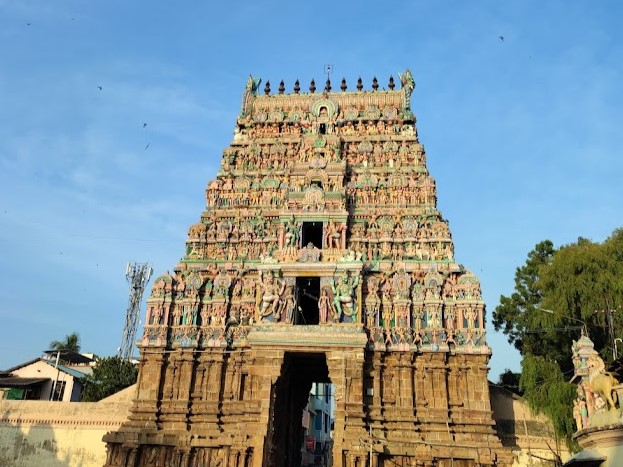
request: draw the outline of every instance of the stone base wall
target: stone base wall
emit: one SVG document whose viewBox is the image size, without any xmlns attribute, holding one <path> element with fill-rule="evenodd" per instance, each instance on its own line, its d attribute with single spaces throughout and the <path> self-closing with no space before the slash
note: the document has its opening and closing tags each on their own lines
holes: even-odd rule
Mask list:
<svg viewBox="0 0 623 467">
<path fill-rule="evenodd" d="M 490 384 L 490 397 L 496 431 L 503 445 L 513 451 L 513 467 L 554 466 L 559 462 L 565 462 L 571 455 L 564 441 L 556 441 L 552 423 L 545 415 L 532 413 L 526 401 L 519 396 L 499 386 Z"/>
<path fill-rule="evenodd" d="M 511 467 L 512 451 L 503 447 L 494 429 L 487 379 L 488 355 L 450 355 L 446 353 L 375 352 L 357 348 L 286 350 L 268 345 L 226 351 L 219 348 L 196 353 L 189 349 L 145 353 L 142 360 L 136 401 L 128 421 L 119 431 L 108 434 L 104 439 L 110 445 L 106 467 L 162 465 L 189 467 L 220 465 L 230 467 L 284 467 L 298 464 L 302 439 L 301 424 L 294 414 L 300 413 L 307 400 L 312 381 L 329 381 L 334 384 L 333 467 L 430 466 L 450 465 Z"/>
<path fill-rule="evenodd" d="M 101 467 L 106 461 L 106 447 L 102 439 L 105 433 L 119 428 L 127 418 L 132 401 L 123 400 L 115 402 L 85 403 L 34 401 L 0 401 L 0 466 L 34 466 Z"/>
</svg>

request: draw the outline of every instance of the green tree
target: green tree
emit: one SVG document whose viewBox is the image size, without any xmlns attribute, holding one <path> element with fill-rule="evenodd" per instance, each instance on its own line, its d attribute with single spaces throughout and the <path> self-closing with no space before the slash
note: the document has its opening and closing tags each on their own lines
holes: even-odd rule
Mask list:
<svg viewBox="0 0 623 467">
<path fill-rule="evenodd" d="M 515 276 L 515 292 L 509 297 L 501 296 L 499 305 L 493 313 L 493 323 L 496 330 L 502 330 L 523 357 L 520 387 L 532 409 L 550 415 L 557 437 L 570 443 L 573 430 L 572 406 L 576 388 L 568 382 L 574 370 L 571 358 L 571 344 L 578 338 L 584 327 L 605 361 L 610 362 L 613 358 L 612 348 L 615 337 L 621 335 L 623 321 L 618 312 L 623 304 L 623 229 L 617 229 L 607 240 L 600 244 L 580 237 L 577 242 L 555 249 L 550 241 L 539 242 L 529 254 L 525 265 L 517 268 Z"/>
<path fill-rule="evenodd" d="M 497 385 L 502 387 L 520 396 L 524 393 L 520 389 L 520 378 L 521 374 L 513 372 L 509 369 L 505 369 L 505 371 L 499 375 Z"/>
<path fill-rule="evenodd" d="M 555 250 L 551 241 L 547 240 L 537 244 L 529 254 L 525 265 L 517 268 L 515 275 L 515 292 L 509 297 L 501 296 L 500 303 L 493 313 L 492 320 L 494 326 L 497 331 L 502 330 L 508 337 L 508 341 L 516 347 L 522 355 L 526 352 L 530 352 L 539 347 L 540 342 L 538 337 L 528 332 L 534 325 L 532 318 L 535 311 L 539 308 L 542 297 L 536 285 L 540 277 L 540 272 L 543 267 L 551 263 Z"/>
<path fill-rule="evenodd" d="M 50 342 L 50 349 L 55 350 L 67 350 L 75 352 L 79 352 L 81 347 L 80 342 L 80 338 L 78 333 L 74 331 L 66 336 L 62 342 L 57 340 Z"/>
<path fill-rule="evenodd" d="M 86 402 L 96 402 L 117 392 L 135 383 L 137 379 L 138 371 L 135 365 L 128 361 L 116 356 L 98 359 L 93 370 L 93 374 L 87 377 L 82 395 L 82 400 Z"/>
<path fill-rule="evenodd" d="M 576 428 L 572 413 L 574 400 L 577 394 L 575 385 L 568 383 L 568 379 L 563 373 L 557 363 L 541 356 L 536 356 L 528 354 L 522 359 L 522 370 L 520 380 L 520 387 L 527 402 L 532 411 L 536 413 L 543 413 L 550 418 L 558 441 L 564 440 L 569 448 L 575 451 L 579 448 L 571 437 Z"/>
</svg>

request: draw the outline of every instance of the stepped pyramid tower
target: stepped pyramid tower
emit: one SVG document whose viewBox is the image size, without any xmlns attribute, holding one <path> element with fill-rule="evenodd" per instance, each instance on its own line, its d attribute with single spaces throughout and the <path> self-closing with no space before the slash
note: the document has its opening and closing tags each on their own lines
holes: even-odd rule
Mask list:
<svg viewBox="0 0 623 467">
<path fill-rule="evenodd" d="M 312 82 L 308 92 L 301 92 L 298 79 L 292 93 L 286 93 L 283 81 L 272 94 L 269 81 L 261 91 L 260 81 L 249 76 L 231 145 L 223 151 L 220 169 L 206 189 L 206 206 L 199 221 L 189 228 L 185 255 L 172 271 L 156 279 L 148 302 L 146 324 L 139 345 L 141 356 L 136 398 L 127 422 L 116 432 L 107 433 L 107 466 L 168 466 L 287 467 L 300 465 L 304 437 L 301 418 L 313 382 L 331 382 L 334 419 L 331 464 L 337 467 L 426 466 L 510 466 L 511 455 L 498 440 L 492 422 L 487 375 L 491 351 L 485 341 L 484 310 L 479 280 L 455 260 L 451 232 L 436 206 L 436 186 L 426 167 L 424 147 L 419 142 L 410 100 L 415 83 L 409 70 L 399 76 L 399 90 L 391 77 L 386 90 L 381 90 L 375 77 L 371 90 L 363 90 L 361 78 L 352 92 L 343 79 L 339 90 L 333 92 L 329 79 L 320 93 Z"/>
</svg>

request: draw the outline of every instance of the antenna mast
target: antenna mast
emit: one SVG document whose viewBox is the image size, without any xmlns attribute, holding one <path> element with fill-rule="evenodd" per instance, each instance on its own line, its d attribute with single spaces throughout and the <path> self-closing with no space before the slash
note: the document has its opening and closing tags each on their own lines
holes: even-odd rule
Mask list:
<svg viewBox="0 0 623 467">
<path fill-rule="evenodd" d="M 145 263 L 141 264 L 128 262 L 126 266 L 126 278 L 130 284 L 129 300 L 127 309 L 125 326 L 123 332 L 121 345 L 118 352 L 118 356 L 125 360 L 129 360 L 132 356 L 133 349 L 135 342 L 140 312 L 141 301 L 144 290 L 152 274 L 152 269 L 150 263 Z"/>
</svg>

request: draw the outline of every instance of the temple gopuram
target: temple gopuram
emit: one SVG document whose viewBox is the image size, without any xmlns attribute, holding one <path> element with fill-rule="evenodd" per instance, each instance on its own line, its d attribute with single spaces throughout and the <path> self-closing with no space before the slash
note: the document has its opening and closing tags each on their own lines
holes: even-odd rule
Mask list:
<svg viewBox="0 0 623 467">
<path fill-rule="evenodd" d="M 371 90 L 364 90 L 361 78 L 352 92 L 343 79 L 339 90 L 332 90 L 330 79 L 318 93 L 313 80 L 308 92 L 301 92 L 298 80 L 288 94 L 282 80 L 276 93 L 249 76 L 230 146 L 223 151 L 219 172 L 206 188 L 206 207 L 197 223 L 189 227 L 184 256 L 173 269 L 156 279 L 149 298 L 143 336 L 138 344 L 141 355 L 136 397 L 128 420 L 118 432 L 107 433 L 107 466 L 167 466 L 288 467 L 300 465 L 304 434 L 300 419 L 313 382 L 332 383 L 333 415 L 332 465 L 337 467 L 438 466 L 511 466 L 512 454 L 500 444 L 492 420 L 487 377 L 491 348 L 486 344 L 483 303 L 478 278 L 455 260 L 451 233 L 437 206 L 435 181 L 429 173 L 410 103 L 415 83 L 408 70 L 381 90 L 375 77 Z"/>
</svg>

